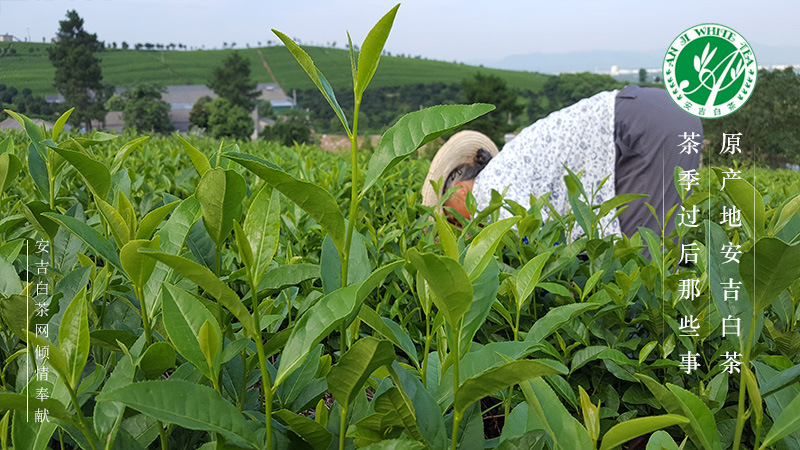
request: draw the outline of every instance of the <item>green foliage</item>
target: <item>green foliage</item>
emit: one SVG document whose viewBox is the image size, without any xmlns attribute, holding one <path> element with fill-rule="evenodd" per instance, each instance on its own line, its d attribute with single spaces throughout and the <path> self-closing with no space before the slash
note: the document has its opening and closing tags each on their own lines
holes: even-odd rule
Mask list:
<svg viewBox="0 0 800 450">
<path fill-rule="evenodd" d="M 257 84 L 250 79 L 250 60 L 242 57 L 238 52 L 235 51 L 223 60 L 221 65 L 213 69 L 211 78 L 207 84 L 219 97 L 227 99 L 234 105 L 242 108 L 247 111 L 251 111 L 255 106 L 255 98 L 259 95 L 259 91 L 255 89 Z"/>
<path fill-rule="evenodd" d="M 56 35 L 57 43 L 52 48 L 48 48 L 49 59 L 55 68 L 54 85 L 64 97 L 66 105 L 76 108 L 72 116 L 75 123 L 83 123 L 87 130 L 92 130 L 91 120 L 103 121 L 106 113 L 105 107 L 106 99 L 110 97 L 113 88 L 102 83 L 103 79 L 99 59 L 93 55 L 104 50 L 103 42 L 97 40 L 96 34 L 89 33 L 83 29 L 83 19 L 79 17 L 76 11 L 71 10 L 66 13 L 66 19 L 59 22 L 60 28 Z"/>
<path fill-rule="evenodd" d="M 275 124 L 264 129 L 261 137 L 266 140 L 276 141 L 282 145 L 291 146 L 296 143 L 301 144 L 306 144 L 311 142 L 310 122 L 306 113 L 300 110 L 291 109 L 278 115 Z"/>
<path fill-rule="evenodd" d="M 606 75 L 600 75 L 585 72 L 572 74 L 562 74 L 548 78 L 539 92 L 529 91 L 525 94 L 531 99 L 527 109 L 528 118 L 531 122 L 546 116 L 550 113 L 564 108 L 573 104 L 582 99 L 587 98 L 600 92 L 622 88 L 624 84 Z"/>
<path fill-rule="evenodd" d="M 209 112 L 207 108 L 208 104 L 212 102 L 212 98 L 208 96 L 201 96 L 195 103 L 191 109 L 189 115 L 189 121 L 192 126 L 204 129 L 208 127 Z"/>
<path fill-rule="evenodd" d="M 208 112 L 208 121 L 207 128 L 210 135 L 215 138 L 224 138 L 228 137 L 240 140 L 248 140 L 254 128 L 253 119 L 247 111 L 241 107 L 234 104 L 225 98 L 220 97 L 205 105 L 205 107 Z"/>
<path fill-rule="evenodd" d="M 492 139 L 499 146 L 504 145 L 504 134 L 517 128 L 517 116 L 523 111 L 524 106 L 518 103 L 518 95 L 515 90 L 507 86 L 507 82 L 498 76 L 478 73 L 474 78 L 462 81 L 462 94 L 467 103 L 486 103 L 495 105 L 495 110 L 471 122 L 466 128 L 482 132 Z"/>
<path fill-rule="evenodd" d="M 149 85 L 142 85 L 124 92 L 120 95 L 121 101 L 116 107 L 122 106 L 122 117 L 126 128 L 141 131 L 150 131 L 158 133 L 167 133 L 173 131 L 174 127 L 169 119 L 170 105 L 162 99 L 162 94 L 167 91 L 163 86 Z"/>
<path fill-rule="evenodd" d="M 256 101 L 256 106 L 259 117 L 269 119 L 274 119 L 277 117 L 273 108 L 270 101 L 264 99 L 260 99 Z"/>
</svg>

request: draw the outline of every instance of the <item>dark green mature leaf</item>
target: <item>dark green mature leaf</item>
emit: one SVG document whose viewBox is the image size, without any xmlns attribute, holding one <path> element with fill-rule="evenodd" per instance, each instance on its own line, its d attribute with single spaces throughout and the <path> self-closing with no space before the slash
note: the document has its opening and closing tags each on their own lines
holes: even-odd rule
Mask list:
<svg viewBox="0 0 800 450">
<path fill-rule="evenodd" d="M 485 323 L 494 303 L 497 302 L 497 294 L 499 287 L 499 275 L 500 271 L 497 263 L 494 259 L 490 259 L 488 265 L 472 283 L 473 293 L 473 297 L 468 309 L 464 316 L 461 331 L 461 348 L 465 353 L 469 352 L 474 338 L 478 331 Z"/>
<path fill-rule="evenodd" d="M 409 398 L 405 395 L 396 387 L 391 387 L 375 399 L 374 407 L 376 412 L 386 414 L 394 415 L 399 419 L 409 436 L 419 441 L 423 439 L 418 427 L 414 406 Z"/>
<path fill-rule="evenodd" d="M 52 398 L 47 398 L 43 400 L 36 399 L 35 403 L 30 401 L 29 397 L 23 394 L 4 391 L 0 391 L 0 404 L 4 410 L 26 411 L 29 404 L 38 408 L 47 408 L 49 414 L 60 419 L 70 421 L 72 420 L 72 416 L 61 402 Z"/>
<path fill-rule="evenodd" d="M 689 426 L 693 428 L 696 434 L 697 442 L 702 448 L 712 450 L 720 450 L 722 449 L 714 418 L 707 406 L 696 396 L 690 392 L 677 386 L 668 383 L 667 388 L 673 393 L 681 411 L 676 413 L 681 414 L 689 419 Z"/>
<path fill-rule="evenodd" d="M 43 215 L 59 223 L 79 238 L 85 243 L 100 257 L 120 270 L 124 272 L 117 252 L 108 240 L 92 227 L 72 217 L 46 211 Z"/>
<path fill-rule="evenodd" d="M 465 380 L 457 392 L 454 399 L 454 407 L 457 412 L 462 413 L 473 403 L 496 392 L 516 385 L 531 378 L 554 374 L 564 374 L 553 366 L 532 360 L 520 360 L 507 363 L 501 366 L 489 370 L 477 376 Z"/>
<path fill-rule="evenodd" d="M 33 180 L 36 187 L 39 191 L 43 199 L 48 200 L 50 195 L 49 176 L 47 165 L 40 153 L 35 148 L 34 144 L 30 144 L 28 154 L 28 164 L 29 172 Z"/>
<path fill-rule="evenodd" d="M 634 438 L 674 425 L 682 424 L 686 424 L 690 421 L 681 415 L 670 414 L 665 415 L 637 418 L 633 419 L 617 424 L 607 431 L 603 438 L 600 450 L 608 450 L 613 449 Z"/>
<path fill-rule="evenodd" d="M 216 321 L 212 313 L 198 300 L 190 294 L 181 289 L 166 283 L 163 300 L 163 322 L 170 339 L 180 354 L 201 371 L 207 378 L 212 379 L 212 375 L 198 341 L 198 336 L 201 328 L 206 321 Z"/>
<path fill-rule="evenodd" d="M 516 300 L 518 304 L 524 303 L 533 291 L 539 281 L 542 270 L 551 253 L 545 252 L 533 258 L 520 269 L 516 276 L 515 284 L 517 297 Z"/>
<path fill-rule="evenodd" d="M 159 378 L 169 369 L 175 368 L 176 355 L 173 346 L 169 343 L 161 341 L 153 343 L 147 348 L 139 360 L 138 365 L 144 373 L 147 379 L 155 379 Z"/>
<path fill-rule="evenodd" d="M 41 214 L 52 211 L 48 205 L 40 201 L 33 201 L 27 204 L 20 202 L 20 206 L 25 217 L 42 237 L 47 237 L 49 241 L 53 241 L 59 229 L 59 224 Z"/>
<path fill-rule="evenodd" d="M 58 373 L 68 380 L 70 379 L 70 372 L 67 357 L 60 347 L 57 346 L 47 339 L 28 331 L 27 334 L 27 341 L 29 345 L 43 347 L 49 347 L 49 359 L 48 361 L 51 367 Z"/>
<path fill-rule="evenodd" d="M 327 236 L 323 242 L 321 259 L 320 264 L 320 276 L 322 280 L 324 293 L 329 293 L 341 287 L 342 267 L 338 251 L 330 236 Z M 361 283 L 370 275 L 370 262 L 364 238 L 358 231 L 354 230 L 351 241 L 348 266 L 348 285 Z"/>
<path fill-rule="evenodd" d="M 511 217 L 491 224 L 482 230 L 471 242 L 465 256 L 463 266 L 469 277 L 472 280 L 476 279 L 488 264 L 490 259 L 494 257 L 494 253 L 502 241 L 503 236 L 519 221 L 519 217 Z"/>
<path fill-rule="evenodd" d="M 287 36 L 279 31 L 272 29 L 273 33 L 277 35 L 286 46 L 287 48 L 328 102 L 340 120 L 345 129 L 350 135 L 350 129 L 345 115 L 337 101 L 333 90 L 329 83 L 322 73 L 316 67 L 310 56 Z"/>
<path fill-rule="evenodd" d="M 356 306 L 359 285 L 351 285 L 332 292 L 321 299 L 298 319 L 294 326 L 283 350 L 278 371 L 275 380 L 275 386 L 280 384 L 296 369 L 300 366 L 312 348 L 316 345 L 347 317 Z"/>
<path fill-rule="evenodd" d="M 283 424 L 309 444 L 315 450 L 326 450 L 333 440 L 333 435 L 322 425 L 309 418 L 294 413 L 286 409 L 282 409 L 273 413 L 273 417 Z"/>
<path fill-rule="evenodd" d="M 740 275 L 756 313 L 767 309 L 777 296 L 786 289 L 800 277 L 800 244 L 789 245 L 775 238 L 764 238 L 759 240 L 753 248 L 741 255 L 739 269 Z"/>
<path fill-rule="evenodd" d="M 338 204 L 329 192 L 312 183 L 299 180 L 288 174 L 273 164 L 250 155 L 238 153 L 227 153 L 222 156 L 236 162 L 251 171 L 271 185 L 300 207 L 323 227 L 329 234 L 340 251 L 344 248 L 345 236 L 345 221 Z"/>
<path fill-rule="evenodd" d="M 527 402 L 540 421 L 545 424 L 549 434 L 559 449 L 587 449 L 593 447 L 591 438 L 585 428 L 569 413 L 555 393 L 542 378 L 536 378 L 522 383 L 520 385 Z"/>
<path fill-rule="evenodd" d="M 764 395 L 764 399 L 771 418 L 774 419 L 781 416 L 783 412 L 796 397 L 800 396 L 800 387 L 796 384 L 788 384 L 784 388 L 779 390 L 768 396 Z M 771 367 L 759 361 L 751 361 L 752 365 L 756 372 L 757 380 L 761 386 L 766 386 L 770 380 L 780 377 L 780 373 Z M 786 443 L 788 448 L 793 449 L 800 448 L 800 430 L 784 437 L 782 442 Z"/>
<path fill-rule="evenodd" d="M 147 415 L 167 423 L 172 423 L 185 428 L 219 433 L 234 442 L 245 444 L 253 448 L 261 448 L 261 444 L 257 441 L 247 420 L 235 406 L 210 387 L 179 380 L 168 381 L 147 381 L 131 384 L 107 393 L 103 392 L 96 398 L 98 402 L 113 401 L 122 403 Z"/>
<path fill-rule="evenodd" d="M 679 450 L 679 447 L 668 433 L 664 431 L 657 431 L 652 434 L 647 444 L 646 450 Z"/>
<path fill-rule="evenodd" d="M 59 346 L 66 359 L 66 377 L 73 389 L 77 386 L 88 358 L 90 347 L 90 337 L 88 329 L 88 310 L 85 297 L 86 291 L 85 286 L 72 300 L 67 307 L 61 319 L 59 330 Z"/>
<path fill-rule="evenodd" d="M 108 401 L 110 402 L 98 402 L 94 408 L 93 423 L 94 431 L 104 444 L 104 448 L 111 448 L 119 429 L 122 420 L 125 407 L 122 403 Z M 130 384 L 133 380 L 135 370 L 130 358 L 127 356 L 122 356 L 118 362 L 116 367 L 106 382 L 101 392 L 111 392 L 117 389 Z"/>
<path fill-rule="evenodd" d="M 203 221 L 208 234 L 218 247 L 231 235 L 234 220 L 238 220 L 241 215 L 242 203 L 246 195 L 247 189 L 244 178 L 235 171 L 218 168 L 206 172 L 198 184 L 195 195 L 200 203 L 203 215 Z"/>
<path fill-rule="evenodd" d="M 326 378 L 329 390 L 336 400 L 346 407 L 352 403 L 356 396 L 363 388 L 364 383 L 375 370 L 381 366 L 390 365 L 395 358 L 394 348 L 389 341 L 372 338 L 362 338 L 355 343 L 342 357 L 336 365 L 332 367 Z"/>
<path fill-rule="evenodd" d="M 139 239 L 130 241 L 121 248 L 120 253 L 120 260 L 131 281 L 138 287 L 144 287 L 151 275 L 155 267 L 156 261 L 147 257 L 138 251 L 141 249 L 159 249 L 160 236 L 157 236 L 152 240 Z"/>
<path fill-rule="evenodd" d="M 297 285 L 304 281 L 312 279 L 319 278 L 320 273 L 320 269 L 318 265 L 310 264 L 294 264 L 290 265 L 283 265 L 271 268 L 261 280 L 258 286 L 259 292 L 266 290 L 268 292 L 279 291 L 287 287 Z"/>
<path fill-rule="evenodd" d="M 78 151 L 69 150 L 56 147 L 51 147 L 52 150 L 72 164 L 84 179 L 89 189 L 93 192 L 95 196 L 105 200 L 107 197 L 111 187 L 111 175 L 107 167 L 102 163 L 95 160 L 86 154 Z"/>
<path fill-rule="evenodd" d="M 607 201 L 603 202 L 600 206 L 599 212 L 597 214 L 597 218 L 598 220 L 604 217 L 613 210 L 634 200 L 641 198 L 648 197 L 648 195 L 644 194 L 620 194 Z"/>
<path fill-rule="evenodd" d="M 423 450 L 427 447 L 417 441 L 405 439 L 388 439 L 373 443 L 361 448 L 363 450 Z"/>
<path fill-rule="evenodd" d="M 235 292 L 225 283 L 219 280 L 209 269 L 183 257 L 161 252 L 143 251 L 139 253 L 148 256 L 163 263 L 198 285 L 211 295 L 223 306 L 227 309 L 239 320 L 250 335 L 254 337 L 259 335 L 253 318 L 249 311 Z"/>
<path fill-rule="evenodd" d="M 400 5 L 397 4 L 377 22 L 367 35 L 359 51 L 358 58 L 358 62 L 357 79 L 355 87 L 355 97 L 360 99 L 377 69 L 380 57 L 394 21 L 398 9 Z"/>
<path fill-rule="evenodd" d="M 362 196 L 384 173 L 423 145 L 460 126 L 495 109 L 494 105 L 484 104 L 474 104 L 472 105 L 440 105 L 407 114 L 401 118 L 381 136 L 375 151 L 370 160 L 365 175 L 365 183 L 361 191 Z"/>
<path fill-rule="evenodd" d="M 513 436 L 501 441 L 500 445 L 495 450 L 537 450 L 542 449 L 546 440 L 545 438 L 546 434 L 545 430 L 539 429 L 526 432 L 523 434 Z M 527 406 L 524 402 L 522 405 Z"/>
<path fill-rule="evenodd" d="M 769 448 L 769 446 L 786 436 L 796 431 L 800 430 L 800 396 L 797 396 L 782 412 L 774 421 L 772 427 L 765 438 L 763 443 L 759 449 Z"/>
<path fill-rule="evenodd" d="M 17 177 L 22 167 L 22 163 L 16 155 L 9 153 L 0 154 L 0 187 L 4 193 Z"/>
<path fill-rule="evenodd" d="M 280 231 L 280 223 L 281 205 L 278 191 L 265 186 L 255 195 L 249 208 L 243 224 L 243 230 L 251 247 L 251 252 L 253 256 L 253 266 L 251 270 L 254 278 L 254 282 L 257 286 L 277 250 Z"/>
<path fill-rule="evenodd" d="M 737 179 L 726 179 L 724 191 L 731 199 L 735 205 L 741 212 L 741 218 L 743 219 L 746 231 L 748 231 L 751 238 L 757 239 L 764 235 L 765 227 L 765 205 L 762 195 L 747 181 L 738 177 Z M 722 170 L 718 167 L 713 169 L 720 183 L 724 177 Z"/>
<path fill-rule="evenodd" d="M 418 365 L 419 363 L 417 352 L 412 340 L 401 326 L 387 318 L 379 316 L 373 309 L 366 305 L 362 305 L 357 317 L 365 324 L 370 327 L 405 352 L 413 364 Z"/>
<path fill-rule="evenodd" d="M 212 168 L 207 157 L 201 152 L 185 140 L 183 137 L 176 133 L 176 135 L 181 143 L 185 151 L 189 157 L 201 178 Z"/>
<path fill-rule="evenodd" d="M 573 304 L 556 307 L 549 310 L 547 314 L 535 322 L 528 332 L 525 338 L 525 342 L 529 344 L 534 344 L 540 342 L 570 320 L 582 313 L 591 310 L 598 309 L 601 305 L 593 303 L 585 303 L 581 304 Z"/>
<path fill-rule="evenodd" d="M 415 249 L 410 249 L 407 254 L 408 258 L 427 281 L 433 296 L 433 300 L 437 307 L 444 315 L 449 325 L 455 329 L 458 325 L 460 320 L 468 310 L 473 297 L 473 289 L 467 274 L 458 262 L 450 258 L 441 256 L 431 253 L 420 253 Z"/>
<path fill-rule="evenodd" d="M 5 297 L 9 297 L 13 295 L 22 293 L 24 288 L 17 272 L 13 265 L 4 259 L 0 259 L 0 293 Z"/>
<path fill-rule="evenodd" d="M 762 397 L 767 397 L 776 392 L 800 380 L 800 363 L 782 371 L 778 375 L 768 378 L 761 386 L 761 390 L 760 390 Z"/>
</svg>

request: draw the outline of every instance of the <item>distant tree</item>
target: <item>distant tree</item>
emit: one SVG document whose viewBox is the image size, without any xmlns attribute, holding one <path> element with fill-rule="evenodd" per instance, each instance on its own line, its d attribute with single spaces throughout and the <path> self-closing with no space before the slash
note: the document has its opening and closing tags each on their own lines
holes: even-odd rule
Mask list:
<svg viewBox="0 0 800 450">
<path fill-rule="evenodd" d="M 127 42 L 123 41 L 122 40 L 121 46 L 122 50 L 128 50 L 129 46 Z"/>
<path fill-rule="evenodd" d="M 497 109 L 469 123 L 466 127 L 483 133 L 490 137 L 497 145 L 502 145 L 504 134 L 514 130 L 516 126 L 513 122 L 509 124 L 509 119 L 519 114 L 524 110 L 524 106 L 517 103 L 518 94 L 515 90 L 508 87 L 505 80 L 497 76 L 491 75 L 483 75 L 479 73 L 471 80 L 463 80 L 462 85 L 462 93 L 468 103 L 474 103 L 478 102 L 494 104 Z"/>
<path fill-rule="evenodd" d="M 647 70 L 643 68 L 640 68 L 638 75 L 639 77 L 639 83 L 646 83 L 647 79 Z"/>
<path fill-rule="evenodd" d="M 142 85 L 124 92 L 120 96 L 123 101 L 122 118 L 125 123 L 125 128 L 140 131 L 150 131 L 160 133 L 169 133 L 175 129 L 169 118 L 170 105 L 162 99 L 162 94 L 167 91 L 165 87 L 154 85 Z"/>
<path fill-rule="evenodd" d="M 653 79 L 653 83 L 659 83 L 662 81 L 660 77 L 661 76 L 655 75 Z"/>
<path fill-rule="evenodd" d="M 290 146 L 295 144 L 310 143 L 311 139 L 310 126 L 307 113 L 300 110 L 292 109 L 280 115 L 274 125 L 266 128 L 262 134 L 262 138 L 266 140 L 276 141 L 286 146 Z"/>
<path fill-rule="evenodd" d="M 206 84 L 219 96 L 228 99 L 234 104 L 248 111 L 252 111 L 255 105 L 254 99 L 259 95 L 259 91 L 255 89 L 257 84 L 250 79 L 250 61 L 242 57 L 238 52 L 234 51 L 221 63 L 223 64 L 213 70 L 211 80 Z"/>
<path fill-rule="evenodd" d="M 209 113 L 207 130 L 212 137 L 217 138 L 230 137 L 242 140 L 247 140 L 252 133 L 254 128 L 254 123 L 247 110 L 244 109 L 225 98 L 218 98 L 204 106 Z"/>
<path fill-rule="evenodd" d="M 223 49 L 227 48 L 227 42 L 223 42 Z"/>
<path fill-rule="evenodd" d="M 236 47 L 236 43 L 234 42 L 233 41 L 230 45 L 231 48 L 235 48 Z"/>
<path fill-rule="evenodd" d="M 136 43 L 134 48 L 138 51 L 139 49 L 140 51 L 143 45 L 140 43 Z"/>
<path fill-rule="evenodd" d="M 276 115 L 274 109 L 273 110 L 270 100 L 260 99 L 256 103 L 258 115 L 262 118 L 275 119 Z"/>
<path fill-rule="evenodd" d="M 196 127 L 204 129 L 208 127 L 208 119 L 209 113 L 206 108 L 207 104 L 211 102 L 212 98 L 208 96 L 201 96 L 195 103 L 189 113 L 189 120 L 190 124 Z"/>
<path fill-rule="evenodd" d="M 117 43 L 115 42 L 112 43 L 112 48 L 115 49 L 117 49 Z"/>
<path fill-rule="evenodd" d="M 96 34 L 91 34 L 83 29 L 83 21 L 73 9 L 66 13 L 66 20 L 61 21 L 56 44 L 48 49 L 49 58 L 55 68 L 55 74 L 54 85 L 64 97 L 66 105 L 76 107 L 70 119 L 75 123 L 83 123 L 89 131 L 93 120 L 104 120 L 106 112 L 105 107 L 106 100 L 113 91 L 113 87 L 103 85 L 100 60 L 93 55 L 103 50 L 103 43 L 97 40 Z"/>
<path fill-rule="evenodd" d="M 534 121 L 545 116 L 554 111 L 562 109 L 575 103 L 580 100 L 594 95 L 600 92 L 622 88 L 625 84 L 605 75 L 601 75 L 586 72 L 582 73 L 563 74 L 549 77 L 539 92 L 535 93 L 528 91 L 527 96 L 531 99 L 527 107 L 528 121 Z"/>
<path fill-rule="evenodd" d="M 154 44 L 150 43 L 145 43 L 144 45 L 147 50 L 152 50 L 154 48 Z"/>
</svg>

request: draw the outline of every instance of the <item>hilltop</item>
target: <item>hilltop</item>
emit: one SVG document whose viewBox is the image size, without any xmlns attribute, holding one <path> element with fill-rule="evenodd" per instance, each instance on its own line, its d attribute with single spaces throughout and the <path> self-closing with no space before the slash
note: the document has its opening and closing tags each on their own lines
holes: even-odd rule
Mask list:
<svg viewBox="0 0 800 450">
<path fill-rule="evenodd" d="M 109 50 L 97 55 L 101 60 L 104 81 L 118 87 L 125 87 L 143 83 L 155 83 L 164 85 L 205 84 L 213 68 L 220 65 L 223 59 L 234 50 Z M 479 73 L 496 75 L 506 80 L 510 87 L 538 91 L 548 76 L 536 73 L 486 68 L 459 63 L 393 56 L 383 56 L 377 73 L 370 86 L 376 87 L 438 82 L 458 83 Z M 53 44 L 14 42 L 1 44 L 0 48 L 9 48 L 0 60 L 0 82 L 19 89 L 28 88 L 36 95 L 52 95 L 57 93 L 53 86 L 54 69 L 48 58 L 46 49 Z M 252 78 L 259 83 L 270 83 L 272 80 L 259 55 L 259 49 L 284 91 L 291 94 L 291 90 L 314 88 L 313 84 L 283 46 L 237 49 L 241 55 L 251 61 Z M 348 51 L 338 48 L 307 47 L 306 50 L 329 80 L 334 90 L 350 90 L 352 82 Z M 14 49 L 16 54 L 10 57 L 10 49 Z"/>
</svg>

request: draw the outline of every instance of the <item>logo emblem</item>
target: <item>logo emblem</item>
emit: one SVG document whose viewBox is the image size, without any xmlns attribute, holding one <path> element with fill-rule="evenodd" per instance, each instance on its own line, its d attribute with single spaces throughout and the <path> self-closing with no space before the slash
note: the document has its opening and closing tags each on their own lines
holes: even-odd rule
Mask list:
<svg viewBox="0 0 800 450">
<path fill-rule="evenodd" d="M 671 44 L 665 56 L 663 64 L 663 77 L 667 91 L 675 103 L 690 114 L 703 118 L 717 118 L 730 114 L 742 106 L 751 95 L 757 79 L 758 66 L 750 44 L 737 32 L 726 26 L 711 23 L 697 25 L 681 33 Z"/>
</svg>

